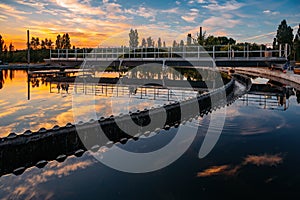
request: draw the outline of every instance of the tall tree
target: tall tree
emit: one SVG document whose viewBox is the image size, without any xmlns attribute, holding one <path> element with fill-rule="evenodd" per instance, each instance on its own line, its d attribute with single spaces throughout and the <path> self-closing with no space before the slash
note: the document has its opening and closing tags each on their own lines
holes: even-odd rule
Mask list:
<svg viewBox="0 0 300 200">
<path fill-rule="evenodd" d="M 285 20 L 283 20 L 279 26 L 278 26 L 276 38 L 277 39 L 277 43 L 283 45 L 287 43 L 287 44 L 292 45 L 293 39 L 293 29 L 289 26 L 287 25 L 287 21 Z"/>
<path fill-rule="evenodd" d="M 58 34 L 57 37 L 55 44 L 56 45 L 56 49 L 61 49 L 62 47 L 61 46 L 62 36 L 61 38 L 60 34 Z"/>
<path fill-rule="evenodd" d="M 294 44 L 295 60 L 300 61 L 300 25 L 299 23 L 299 27 L 297 32 L 295 36 L 294 43 Z"/>
<path fill-rule="evenodd" d="M 143 38 L 142 41 L 141 47 L 143 48 L 147 47 L 147 43 L 145 38 Z"/>
<path fill-rule="evenodd" d="M 160 37 L 159 36 L 157 43 L 158 48 L 161 48 L 162 46 L 162 42 Z"/>
<path fill-rule="evenodd" d="M 9 50 L 10 52 L 14 51 L 14 47 L 12 43 L 12 41 L 9 46 Z"/>
<path fill-rule="evenodd" d="M 204 43 L 206 36 L 206 31 L 202 32 L 204 33 L 197 33 L 197 43 L 200 45 L 206 45 Z"/>
<path fill-rule="evenodd" d="M 39 48 L 40 42 L 38 37 L 32 37 L 31 40 L 30 44 L 33 49 L 36 50 Z"/>
<path fill-rule="evenodd" d="M 0 57 L 2 53 L 2 52 L 4 48 L 4 41 L 1 35 L 0 36 Z"/>
<path fill-rule="evenodd" d="M 46 44 L 48 49 L 52 49 L 52 44 L 54 43 L 50 40 L 52 39 L 48 39 L 47 44 Z"/>
<path fill-rule="evenodd" d="M 179 45 L 182 47 L 184 46 L 184 42 L 185 41 L 181 40 Z"/>
<path fill-rule="evenodd" d="M 41 41 L 41 49 L 46 49 L 46 41 L 42 40 Z"/>
<path fill-rule="evenodd" d="M 173 42 L 173 47 L 178 47 L 178 45 L 175 39 Z"/>
<path fill-rule="evenodd" d="M 139 39 L 138 34 L 138 33 L 137 29 L 133 30 L 134 29 L 131 29 L 129 35 L 129 46 L 132 48 L 137 48 L 139 44 L 138 39 Z"/>
<path fill-rule="evenodd" d="M 165 40 L 163 43 L 163 46 L 165 49 L 166 45 Z"/>
<path fill-rule="evenodd" d="M 12 43 L 12 41 L 9 46 L 9 56 L 10 62 L 12 60 L 13 56 L 14 47 Z"/>
<path fill-rule="evenodd" d="M 273 45 L 273 49 L 277 49 L 277 39 L 275 37 L 273 40 L 272 47 Z"/>
<path fill-rule="evenodd" d="M 63 49 L 70 49 L 71 48 L 70 37 L 68 33 L 67 33 L 63 35 L 63 45 L 62 43 Z"/>
<path fill-rule="evenodd" d="M 151 36 L 147 38 L 147 46 L 150 47 L 154 47 L 154 41 L 151 37 Z"/>
</svg>

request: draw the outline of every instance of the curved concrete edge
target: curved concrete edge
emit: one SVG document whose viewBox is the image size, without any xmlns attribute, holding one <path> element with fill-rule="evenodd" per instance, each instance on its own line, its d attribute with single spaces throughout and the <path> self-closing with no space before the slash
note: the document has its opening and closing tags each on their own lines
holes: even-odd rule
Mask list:
<svg viewBox="0 0 300 200">
<path fill-rule="evenodd" d="M 42 128 L 36 132 L 26 131 L 21 135 L 16 135 L 14 134 L 12 138 L 2 138 L 0 144 L 0 166 L 0 176 L 11 173 L 18 175 L 22 174 L 27 168 L 35 166 L 42 169 L 49 161 L 55 160 L 58 162 L 63 162 L 69 156 L 74 155 L 78 157 L 82 156 L 87 150 L 93 152 L 97 151 L 104 146 L 108 148 L 112 147 L 113 144 L 118 143 L 124 144 L 129 140 L 138 140 L 140 135 L 148 136 L 151 131 L 139 132 L 133 137 L 123 133 L 116 129 L 117 125 L 113 122 L 115 117 L 110 117 L 108 118 L 101 118 L 97 121 L 92 120 L 88 122 L 76 125 L 81 129 L 85 130 L 85 134 L 89 135 L 89 130 L 97 128 L 100 124 L 104 131 L 106 130 L 105 135 L 90 135 L 87 137 L 95 137 L 95 140 L 90 140 L 95 142 L 87 145 L 83 145 L 82 138 L 78 136 L 75 125 L 69 123 L 63 127 L 55 126 L 49 130 Z M 190 110 L 187 106 L 195 99 L 189 99 L 183 102 L 176 102 L 161 107 L 167 110 L 168 116 L 176 116 L 173 118 L 169 118 L 164 128 L 165 130 L 169 130 L 172 127 L 177 127 L 181 124 L 190 119 L 208 114 L 221 107 L 232 104 L 232 103 L 243 94 L 234 95 L 235 80 L 241 80 L 241 76 L 235 76 L 229 83 L 223 86 L 226 92 L 227 98 L 226 102 L 222 101 L 213 108 L 209 105 L 210 99 L 210 95 L 218 95 L 218 91 L 222 90 L 222 87 L 208 93 L 197 97 L 197 101 L 202 103 L 200 108 L 200 113 L 194 113 L 192 107 Z M 125 115 L 118 116 L 118 118 L 124 119 L 124 123 L 128 120 L 142 120 L 138 123 L 143 123 L 148 115 L 149 110 L 144 110 Z M 179 104 L 185 104 L 187 109 L 191 111 L 188 117 L 182 121 L 173 113 L 178 111 Z M 153 130 L 156 134 L 163 129 Z M 158 115 L 161 108 L 156 108 Z M 106 139 L 108 137 L 110 141 Z"/>
</svg>

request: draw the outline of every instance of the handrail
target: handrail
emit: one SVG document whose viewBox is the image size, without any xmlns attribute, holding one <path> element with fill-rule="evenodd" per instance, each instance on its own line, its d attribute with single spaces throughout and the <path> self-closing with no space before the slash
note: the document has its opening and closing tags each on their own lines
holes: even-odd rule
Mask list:
<svg viewBox="0 0 300 200">
<path fill-rule="evenodd" d="M 261 48 L 257 50 L 249 50 L 249 47 L 241 46 L 243 49 L 236 50 L 232 47 L 238 47 L 236 46 L 231 46 L 227 45 L 225 46 L 217 45 L 215 46 L 202 47 L 194 46 L 170 47 L 155 48 L 157 47 L 145 48 L 132 48 L 128 47 L 114 48 L 99 48 L 89 49 L 92 51 L 90 52 L 86 49 L 56 49 L 50 51 L 50 59 L 60 59 L 67 60 L 91 58 L 96 59 L 107 59 L 126 58 L 126 59 L 135 58 L 182 58 L 186 59 L 191 58 L 212 57 L 214 59 L 222 57 L 226 57 L 231 59 L 236 57 L 241 58 L 266 58 L 270 57 L 275 58 L 288 58 L 288 50 L 289 46 L 287 45 L 283 48 L 280 46 L 279 50 L 270 50 Z M 221 49 L 217 50 L 217 47 L 226 47 L 225 49 Z"/>
</svg>

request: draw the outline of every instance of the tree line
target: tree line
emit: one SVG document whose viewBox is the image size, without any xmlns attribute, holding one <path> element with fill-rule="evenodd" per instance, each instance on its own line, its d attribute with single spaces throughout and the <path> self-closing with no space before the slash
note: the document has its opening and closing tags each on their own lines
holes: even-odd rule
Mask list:
<svg viewBox="0 0 300 200">
<path fill-rule="evenodd" d="M 235 39 L 224 36 L 218 36 L 218 37 L 211 35 L 206 36 L 206 32 L 205 31 L 202 33 L 197 32 L 195 37 L 193 37 L 189 34 L 186 41 L 182 40 L 178 43 L 175 39 L 172 44 L 173 47 L 179 47 L 186 46 L 199 45 L 204 46 L 206 50 L 212 50 L 212 46 L 216 46 L 215 49 L 217 51 L 227 51 L 230 47 L 232 50 L 243 51 L 246 46 L 249 51 L 254 51 L 262 49 L 265 50 L 269 48 L 266 45 L 262 44 L 244 42 L 242 43 L 237 43 Z M 278 25 L 277 33 L 273 41 L 273 50 L 278 50 L 281 44 L 283 50 L 285 44 L 289 44 L 290 47 L 292 47 L 290 52 L 288 52 L 289 56 L 289 59 L 293 59 L 300 62 L 300 24 L 297 32 L 294 38 L 293 29 L 287 25 L 287 20 L 282 20 L 279 26 Z M 142 38 L 141 44 L 139 47 L 139 35 L 137 29 L 131 29 L 129 33 L 129 47 L 134 48 L 144 48 L 155 47 L 157 48 L 166 47 L 166 43 L 160 39 L 159 37 L 157 43 L 151 36 L 147 38 Z"/>
<path fill-rule="evenodd" d="M 71 47 L 71 41 L 70 37 L 68 33 L 66 33 L 61 36 L 60 34 L 57 35 L 55 43 L 49 38 L 46 38 L 42 40 L 41 41 L 39 37 L 31 37 L 31 39 L 29 43 L 30 45 L 30 61 L 34 63 L 40 62 L 44 62 L 44 58 L 45 59 L 49 58 L 50 50 L 54 49 L 70 49 Z M 1 62 L 0 64 L 11 63 L 26 63 L 27 61 L 27 50 L 15 50 L 14 46 L 11 41 L 9 46 L 6 45 L 3 37 L 0 34 L 0 58 Z M 75 46 L 73 46 L 74 50 Z"/>
<path fill-rule="evenodd" d="M 183 40 L 179 41 L 174 40 L 172 44 L 173 47 L 177 47 L 197 45 L 205 46 L 207 50 L 212 50 L 212 46 L 217 46 L 215 50 L 228 50 L 229 46 L 234 50 L 242 51 L 243 46 L 247 46 L 251 50 L 258 50 L 262 47 L 266 50 L 266 46 L 253 43 L 236 43 L 235 39 L 224 36 L 218 36 L 218 37 L 211 35 L 206 36 L 206 32 L 202 33 L 196 33 L 196 37 L 193 37 L 189 34 L 186 41 Z M 50 49 L 68 49 L 72 48 L 70 35 L 66 33 L 61 35 L 57 35 L 55 43 L 49 38 L 42 39 L 41 41 L 39 37 L 32 37 L 30 43 L 31 62 L 43 62 L 45 58 L 49 58 Z M 297 32 L 295 36 L 293 34 L 293 29 L 288 25 L 286 20 L 282 20 L 278 27 L 276 35 L 274 38 L 272 49 L 277 51 L 282 45 L 282 49 L 286 43 L 292 47 L 288 58 L 300 61 L 300 24 Z M 27 50 L 15 50 L 14 46 L 11 41 L 9 45 L 5 43 L 4 38 L 0 35 L 0 60 L 3 62 L 16 62 L 27 63 Z M 166 47 L 166 42 L 159 37 L 156 42 L 151 36 L 141 39 L 141 44 L 139 41 L 139 34 L 137 29 L 131 29 L 129 33 L 129 47 L 134 48 L 151 48 L 158 47 L 156 48 Z M 72 49 L 76 49 L 74 45 Z"/>
</svg>

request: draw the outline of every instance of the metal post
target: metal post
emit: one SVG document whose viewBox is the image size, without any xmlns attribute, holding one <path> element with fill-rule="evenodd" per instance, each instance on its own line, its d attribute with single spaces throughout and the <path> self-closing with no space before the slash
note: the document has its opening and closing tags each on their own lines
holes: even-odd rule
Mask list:
<svg viewBox="0 0 300 200">
<path fill-rule="evenodd" d="M 66 49 L 66 59 L 68 59 L 68 49 Z"/>
<path fill-rule="evenodd" d="M 27 85 L 28 89 L 27 87 L 28 91 L 28 100 L 30 100 L 30 78 L 29 69 L 27 69 Z M 51 85 L 50 86 L 51 88 Z"/>
<path fill-rule="evenodd" d="M 260 47 L 260 57 L 262 57 L 262 44 Z"/>
<path fill-rule="evenodd" d="M 230 47 L 232 46 L 228 45 L 228 51 L 227 55 L 228 53 L 228 58 L 232 57 L 230 55 Z"/>
<path fill-rule="evenodd" d="M 29 30 L 27 30 L 27 61 L 29 66 L 30 62 L 30 44 L 29 40 L 30 36 Z"/>
<path fill-rule="evenodd" d="M 288 44 L 286 42 L 284 51 L 285 57 L 286 59 L 288 56 Z"/>
<path fill-rule="evenodd" d="M 58 48 L 58 60 L 60 57 L 60 53 Z"/>
<path fill-rule="evenodd" d="M 249 45 L 247 45 L 247 60 L 249 57 Z"/>
<path fill-rule="evenodd" d="M 281 53 L 282 47 L 282 46 L 283 45 L 279 44 L 279 57 L 282 57 L 282 51 Z"/>
<path fill-rule="evenodd" d="M 52 54 L 51 47 L 50 50 L 50 60 L 52 57 L 51 52 Z"/>
</svg>

